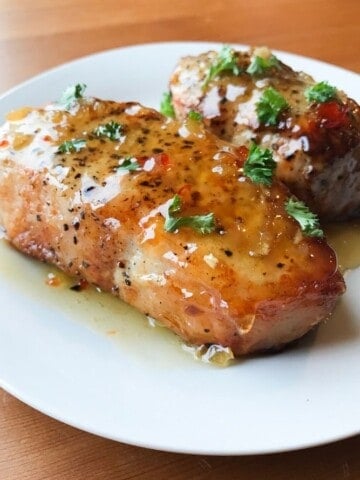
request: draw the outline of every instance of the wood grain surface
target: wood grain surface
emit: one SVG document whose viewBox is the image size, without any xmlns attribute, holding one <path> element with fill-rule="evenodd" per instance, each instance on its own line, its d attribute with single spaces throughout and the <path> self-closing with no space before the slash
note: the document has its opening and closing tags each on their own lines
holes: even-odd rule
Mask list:
<svg viewBox="0 0 360 480">
<path fill-rule="evenodd" d="M 360 0 L 305 0 L 298 2 L 291 0 L 180 0 L 173 2 L 162 0 L 128 0 L 0 0 L 0 57 L 1 61 L 0 92 L 46 69 L 80 56 L 115 47 L 157 41 L 180 40 L 207 40 L 262 45 L 320 59 L 360 73 Z M 360 436 L 325 446 L 294 452 L 262 456 L 224 457 L 195 456 L 160 452 L 124 445 L 82 432 L 41 414 L 0 390 L 0 480 L 29 480 L 162 479 L 185 480 L 220 479 L 315 480 L 360 479 Z"/>
</svg>

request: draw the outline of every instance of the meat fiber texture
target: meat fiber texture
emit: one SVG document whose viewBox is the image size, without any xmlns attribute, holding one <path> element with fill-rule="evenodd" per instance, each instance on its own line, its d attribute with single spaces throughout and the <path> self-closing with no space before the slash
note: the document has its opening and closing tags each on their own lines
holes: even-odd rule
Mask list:
<svg viewBox="0 0 360 480">
<path fill-rule="evenodd" d="M 134 103 L 119 103 L 87 98 L 77 101 L 68 112 L 54 104 L 41 109 L 26 108 L 10 113 L 6 123 L 0 128 L 0 221 L 9 242 L 22 252 L 55 265 L 71 276 L 79 277 L 113 294 L 164 324 L 193 345 L 218 344 L 232 348 L 235 355 L 279 347 L 300 337 L 329 315 L 345 288 L 343 279 L 337 268 L 336 256 L 324 239 L 304 237 L 296 221 L 285 212 L 284 203 L 290 195 L 286 187 L 276 181 L 269 187 L 253 183 L 241 173 L 242 162 L 236 149 L 206 131 L 201 123 L 190 119 L 180 122 L 168 120 L 155 111 Z M 164 229 L 175 196 L 181 200 L 181 207 L 174 217 L 213 215 L 215 227 L 210 233 L 202 233 L 186 225 L 171 231 Z M 116 121 L 120 126 L 114 139 L 102 133 L 100 127 Z M 80 139 L 76 151 L 66 151 L 58 146 Z"/>
<path fill-rule="evenodd" d="M 220 138 L 238 145 L 249 145 L 252 141 L 272 150 L 277 164 L 276 174 L 296 196 L 306 202 L 324 221 L 343 220 L 360 216 L 360 109 L 358 104 L 339 90 L 333 98 L 323 102 L 308 101 L 305 94 L 306 89 L 316 84 L 313 78 L 303 72 L 296 72 L 278 60 L 273 66 L 252 74 L 246 72 L 256 57 L 267 61 L 273 56 L 267 48 L 257 48 L 241 52 L 232 52 L 238 69 L 235 73 L 230 69 L 224 70 L 207 82 L 207 76 L 212 66 L 218 62 L 219 52 L 212 51 L 196 56 L 183 57 L 178 63 L 170 79 L 170 89 L 176 114 L 179 119 L 185 118 L 189 111 L 194 110 L 202 114 L 207 127 Z M 281 111 L 273 125 L 261 122 L 257 113 L 257 105 L 265 90 L 270 87 L 281 93 L 288 106 Z"/>
</svg>

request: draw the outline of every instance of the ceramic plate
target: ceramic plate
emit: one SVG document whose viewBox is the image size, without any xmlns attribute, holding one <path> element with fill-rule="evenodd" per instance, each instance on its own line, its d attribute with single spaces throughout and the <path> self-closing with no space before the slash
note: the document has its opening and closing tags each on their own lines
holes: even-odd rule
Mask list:
<svg viewBox="0 0 360 480">
<path fill-rule="evenodd" d="M 117 300 L 95 291 L 74 292 L 65 278 L 57 288 L 45 284 L 49 273 L 57 273 L 51 268 L 37 263 L 12 250 L 0 240 L 0 382 L 2 387 L 31 406 L 66 423 L 96 434 L 130 444 L 170 451 L 211 454 L 255 454 L 282 451 L 317 445 L 360 433 L 360 270 L 354 270 L 346 275 L 348 290 L 332 318 L 293 347 L 279 354 L 246 358 L 223 370 L 194 360 L 174 335 L 160 328 L 152 328 L 145 318 Z M 66 86 L 79 82 L 87 83 L 89 95 L 118 100 L 137 100 L 148 106 L 158 107 L 162 92 L 167 90 L 167 80 L 179 56 L 221 47 L 214 43 L 164 43 L 138 46 L 108 51 L 83 58 L 42 74 L 6 93 L 0 100 L 1 120 L 7 111 L 23 105 L 39 105 L 58 98 Z M 325 79 L 344 90 L 359 101 L 359 75 L 314 60 L 279 52 L 278 56 L 296 69 L 307 71 L 319 80 Z"/>
</svg>

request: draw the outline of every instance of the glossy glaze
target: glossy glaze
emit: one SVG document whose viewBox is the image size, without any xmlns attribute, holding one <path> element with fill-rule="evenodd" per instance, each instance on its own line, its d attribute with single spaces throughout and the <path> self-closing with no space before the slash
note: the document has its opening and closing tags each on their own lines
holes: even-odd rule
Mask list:
<svg viewBox="0 0 360 480">
<path fill-rule="evenodd" d="M 0 154 L 1 168 L 0 220 L 10 241 L 19 249 L 31 255 L 55 264 L 68 273 L 80 276 L 104 290 L 110 291 L 170 327 L 188 341 L 198 344 L 217 343 L 230 346 L 236 354 L 278 346 L 302 335 L 331 311 L 337 298 L 344 290 L 343 280 L 338 272 L 334 253 L 323 240 L 304 238 L 297 223 L 285 213 L 284 203 L 290 193 L 277 181 L 269 188 L 255 184 L 242 175 L 243 159 L 234 148 L 207 132 L 201 123 L 191 120 L 180 123 L 165 120 L 160 114 L 136 104 L 84 99 L 68 113 L 53 105 L 43 110 L 22 111 L 10 114 L 9 121 L 1 128 L 1 140 L 5 143 Z M 164 231 L 165 216 L 171 200 L 177 193 L 182 199 L 181 216 L 214 213 L 216 226 L 214 232 L 204 236 L 190 228 L 183 228 L 173 233 Z M 97 127 L 113 120 L 122 125 L 122 135 L 115 141 L 93 134 Z M 59 144 L 72 139 L 85 139 L 86 146 L 75 153 L 58 153 Z M 118 168 L 130 156 L 140 167 L 131 173 Z"/>
<path fill-rule="evenodd" d="M 171 77 L 170 84 L 175 110 L 179 118 L 184 118 L 190 110 L 197 110 L 203 115 L 208 128 L 222 139 L 241 145 L 256 142 L 272 150 L 277 163 L 277 176 L 288 185 L 291 191 L 304 201 L 325 220 L 342 220 L 360 215 L 360 107 L 339 90 L 336 99 L 323 103 L 309 102 L 305 96 L 306 89 L 315 84 L 314 80 L 304 73 L 294 71 L 280 61 L 276 67 L 270 68 L 260 75 L 251 75 L 245 72 L 254 57 L 268 58 L 272 53 L 266 48 L 235 53 L 237 64 L 243 73 L 236 75 L 226 71 L 212 79 L 204 89 L 204 83 L 207 73 L 216 60 L 218 53 L 213 51 L 194 57 L 185 57 L 180 60 Z M 277 90 L 287 102 L 288 106 L 279 114 L 276 124 L 272 126 L 260 123 L 257 112 L 257 105 L 263 93 L 269 86 Z"/>
<path fill-rule="evenodd" d="M 325 228 L 328 243 L 333 247 L 337 254 L 339 267 L 342 272 L 360 267 L 360 220 L 328 225 Z"/>
</svg>

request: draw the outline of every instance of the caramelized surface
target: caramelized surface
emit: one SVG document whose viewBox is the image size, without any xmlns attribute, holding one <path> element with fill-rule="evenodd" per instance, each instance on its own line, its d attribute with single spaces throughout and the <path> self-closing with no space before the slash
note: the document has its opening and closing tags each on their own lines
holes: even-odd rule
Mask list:
<svg viewBox="0 0 360 480">
<path fill-rule="evenodd" d="M 277 181 L 270 188 L 255 184 L 242 175 L 242 162 L 237 150 L 206 131 L 200 123 L 190 120 L 180 123 L 165 120 L 159 113 L 136 104 L 85 99 L 69 113 L 51 105 L 43 110 L 23 110 L 12 113 L 0 133 L 0 223 L 5 227 L 8 238 L 19 250 L 54 264 L 72 275 L 78 275 L 105 290 L 111 291 L 142 311 L 156 318 L 193 343 L 218 343 L 229 346 L 238 354 L 281 345 L 302 335 L 331 311 L 337 298 L 344 290 L 343 280 L 337 269 L 336 256 L 324 240 L 304 238 L 297 223 L 285 213 L 284 203 L 290 193 Z M 177 194 L 183 199 L 179 216 L 215 214 L 216 230 L 206 236 L 186 226 L 173 233 L 164 231 L 165 218 L 171 199 Z M 95 128 L 113 120 L 122 125 L 122 136 L 116 141 L 94 135 Z M 86 147 L 74 153 L 58 153 L 59 144 L 72 139 L 85 139 Z M 140 167 L 130 172 L 118 168 L 130 156 Z"/>
<path fill-rule="evenodd" d="M 226 71 L 215 77 L 204 88 L 204 81 L 211 65 L 216 61 L 217 53 L 213 51 L 194 57 L 185 57 L 179 61 L 170 80 L 170 86 L 174 105 L 178 118 L 185 118 L 189 110 L 197 110 L 203 115 L 208 128 L 221 138 L 239 145 L 248 144 L 253 141 L 271 149 L 277 162 L 277 176 L 288 185 L 291 191 L 304 201 L 325 220 L 342 220 L 346 218 L 360 216 L 360 110 L 356 102 L 348 98 L 344 93 L 339 91 L 336 99 L 321 104 L 307 101 L 304 93 L 307 87 L 315 85 L 315 81 L 305 73 L 297 72 L 280 62 L 277 67 L 270 68 L 261 75 L 253 76 L 245 72 L 254 56 L 266 58 L 272 53 L 265 49 L 256 49 L 248 52 L 236 52 L 237 64 L 243 73 L 236 75 Z M 260 125 L 255 107 L 265 89 L 270 86 L 277 90 L 287 100 L 288 106 L 279 116 L 275 126 Z"/>
</svg>

